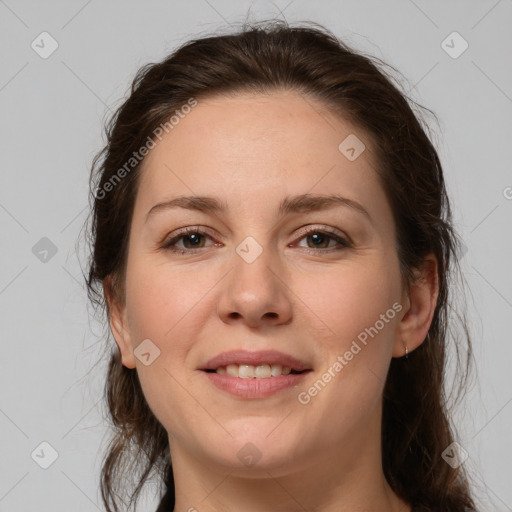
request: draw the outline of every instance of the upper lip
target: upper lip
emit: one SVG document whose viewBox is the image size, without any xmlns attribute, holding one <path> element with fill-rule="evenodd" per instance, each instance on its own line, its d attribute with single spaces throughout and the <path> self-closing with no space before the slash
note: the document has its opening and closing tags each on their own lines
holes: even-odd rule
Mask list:
<svg viewBox="0 0 512 512">
<path fill-rule="evenodd" d="M 311 369 L 306 362 L 300 360 L 290 355 L 274 350 L 253 351 L 239 350 L 234 350 L 219 354 L 211 359 L 200 369 L 203 370 L 215 370 L 220 367 L 224 367 L 231 364 L 242 365 L 251 365 L 256 366 L 266 364 L 278 364 L 284 367 L 289 367 L 293 370 L 298 371 L 310 370 Z"/>
</svg>

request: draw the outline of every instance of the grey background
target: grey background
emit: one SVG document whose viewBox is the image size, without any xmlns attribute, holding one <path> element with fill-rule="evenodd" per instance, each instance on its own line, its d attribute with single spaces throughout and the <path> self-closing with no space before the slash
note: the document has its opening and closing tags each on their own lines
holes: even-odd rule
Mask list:
<svg viewBox="0 0 512 512">
<path fill-rule="evenodd" d="M 77 239 L 87 214 L 87 183 L 92 156 L 102 147 L 102 121 L 109 108 L 114 109 L 127 90 L 135 71 L 147 62 L 160 60 L 166 53 L 188 39 L 241 21 L 284 16 L 291 23 L 307 19 L 322 23 L 348 43 L 397 67 L 410 83 L 405 85 L 412 97 L 438 114 L 440 126 L 432 125 L 454 208 L 457 226 L 468 248 L 462 266 L 468 284 L 469 316 L 474 337 L 477 380 L 459 414 L 461 423 L 459 442 L 470 455 L 465 464 L 472 474 L 483 511 L 512 511 L 511 462 L 512 391 L 510 319 L 512 315 L 511 239 L 512 193 L 511 157 L 512 121 L 512 1 L 451 1 L 399 0 L 384 2 L 287 0 L 274 2 L 210 0 L 129 2 L 125 1 L 46 1 L 0 0 L 0 36 L 2 59 L 0 78 L 0 173 L 0 216 L 2 239 L 0 277 L 1 347 L 0 400 L 0 511 L 101 511 L 98 484 L 100 461 L 107 434 L 101 403 L 105 365 L 92 366 L 101 355 L 102 327 L 90 317 L 79 262 L 85 260 L 84 248 L 76 250 Z M 455 30 L 470 44 L 467 50 L 456 59 L 448 55 L 440 44 Z M 49 32 L 59 46 L 50 57 L 43 59 L 30 46 L 43 30 Z M 48 469 L 42 469 L 30 455 L 45 440 L 58 452 L 58 457 Z M 140 510 L 154 510 L 156 502 L 150 491 Z M 50 450 L 43 448 L 38 461 L 49 460 Z M 47 236 L 58 252 L 40 253 L 50 247 Z M 450 45 L 461 49 L 460 41 Z"/>
</svg>

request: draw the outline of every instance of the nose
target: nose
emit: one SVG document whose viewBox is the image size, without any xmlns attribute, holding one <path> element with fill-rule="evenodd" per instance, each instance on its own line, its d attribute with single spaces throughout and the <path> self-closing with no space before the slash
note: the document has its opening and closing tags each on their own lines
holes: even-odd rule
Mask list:
<svg viewBox="0 0 512 512">
<path fill-rule="evenodd" d="M 287 286 L 285 272 L 281 265 L 271 260 L 269 250 L 264 250 L 255 260 L 250 263 L 246 261 L 234 251 L 233 258 L 233 267 L 226 280 L 222 280 L 223 286 L 218 300 L 217 311 L 222 321 L 228 324 L 242 323 L 251 328 L 263 327 L 267 325 L 285 325 L 291 322 L 292 316 L 291 289 Z"/>
</svg>

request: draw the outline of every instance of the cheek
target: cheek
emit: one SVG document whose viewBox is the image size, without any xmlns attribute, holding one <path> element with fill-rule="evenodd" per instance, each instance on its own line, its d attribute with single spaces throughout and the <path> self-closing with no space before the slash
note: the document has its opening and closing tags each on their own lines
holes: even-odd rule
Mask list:
<svg viewBox="0 0 512 512">
<path fill-rule="evenodd" d="M 173 269 L 154 266 L 133 265 L 127 275 L 127 304 L 128 318 L 133 347 L 135 350 L 142 340 L 149 339 L 157 348 L 158 355 L 149 366 L 136 359 L 137 372 L 144 395 L 150 409 L 164 427 L 182 440 L 187 438 L 187 421 L 182 420 L 189 417 L 198 422 L 202 421 L 201 412 L 193 410 L 194 404 L 186 390 L 191 388 L 189 372 L 185 367 L 186 359 L 194 340 L 200 336 L 201 322 L 197 322 L 199 309 L 204 306 L 201 298 L 204 293 L 206 283 L 194 279 L 194 276 L 186 276 Z"/>
<path fill-rule="evenodd" d="M 152 338 L 162 350 L 167 349 L 169 345 L 179 349 L 181 337 L 176 336 L 185 329 L 187 333 L 193 334 L 195 325 L 200 325 L 191 321 L 194 316 L 197 320 L 197 314 L 204 309 L 205 293 L 215 284 L 215 280 L 211 274 L 200 272 L 185 272 L 178 268 L 164 265 L 150 265 L 135 261 L 127 275 L 127 307 L 131 332 L 135 334 L 137 339 L 133 340 L 134 347 L 141 339 Z"/>
<path fill-rule="evenodd" d="M 332 268 L 328 271 L 303 273 L 293 281 L 291 288 L 298 299 L 296 309 L 302 309 L 321 331 L 326 332 L 333 342 L 334 348 L 341 350 L 361 333 L 375 324 L 392 306 L 400 297 L 399 279 L 397 270 L 386 265 L 377 260 L 372 262 L 369 257 L 366 261 L 359 263 L 351 262 Z M 390 331 L 390 321 L 383 327 L 379 321 L 378 331 Z M 385 320 L 395 317 L 392 310 Z"/>
<path fill-rule="evenodd" d="M 185 390 L 190 388 L 193 368 L 187 367 L 188 361 L 187 357 L 196 342 L 209 334 L 203 332 L 205 322 L 215 307 L 213 301 L 214 295 L 208 293 L 220 279 L 211 272 L 185 271 L 175 266 L 165 265 L 150 265 L 142 259 L 133 258 L 128 269 L 126 285 L 126 303 L 130 333 L 134 350 L 144 340 L 149 339 L 157 348 L 158 357 L 148 366 L 136 359 L 137 371 L 142 388 L 148 404 L 155 415 L 162 423 L 168 425 L 170 417 L 183 417 L 190 413 L 186 405 L 190 403 L 190 397 Z M 177 432 L 182 427 L 178 424 L 173 426 L 173 430 Z"/>
<path fill-rule="evenodd" d="M 310 323 L 314 322 L 317 333 L 321 330 L 327 334 L 316 337 L 315 342 L 324 355 L 320 378 L 317 388 L 319 397 L 314 399 L 317 404 L 332 411 L 334 422 L 337 426 L 347 421 L 345 414 L 350 410 L 356 419 L 355 411 L 371 411 L 381 394 L 391 358 L 398 318 L 400 284 L 398 269 L 375 260 L 372 264 L 352 264 L 327 274 L 318 274 L 315 279 L 305 276 L 295 283 L 294 291 L 304 302 Z M 312 389 L 313 396 L 317 391 Z"/>
<path fill-rule="evenodd" d="M 372 287 L 370 297 L 366 292 L 362 293 L 360 288 L 346 286 L 345 292 L 331 293 L 332 298 L 338 300 L 338 307 L 328 303 L 322 311 L 326 314 L 322 318 L 337 335 L 329 335 L 328 341 L 319 339 L 315 340 L 319 349 L 323 349 L 324 355 L 322 365 L 318 370 L 317 380 L 311 383 L 309 388 L 299 389 L 302 394 L 300 403 L 308 409 L 308 421 L 313 423 L 311 430 L 315 432 L 322 431 L 326 447 L 341 436 L 353 440 L 367 430 L 376 428 L 377 414 L 391 358 L 397 321 L 396 312 L 387 287 Z"/>
</svg>

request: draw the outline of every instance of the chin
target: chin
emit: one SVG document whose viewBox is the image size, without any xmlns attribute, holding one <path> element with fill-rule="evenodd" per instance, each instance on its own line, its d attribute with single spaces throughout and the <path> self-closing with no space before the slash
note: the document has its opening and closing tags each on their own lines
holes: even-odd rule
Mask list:
<svg viewBox="0 0 512 512">
<path fill-rule="evenodd" d="M 215 453 L 209 453 L 210 458 L 229 468 L 241 469 L 245 472 L 250 469 L 256 477 L 258 470 L 271 471 L 293 462 L 297 448 L 301 442 L 299 433 L 289 431 L 279 424 L 284 417 L 277 420 L 273 418 L 241 418 L 224 425 L 231 436 L 224 432 L 221 439 L 209 438 L 216 447 Z"/>
</svg>

